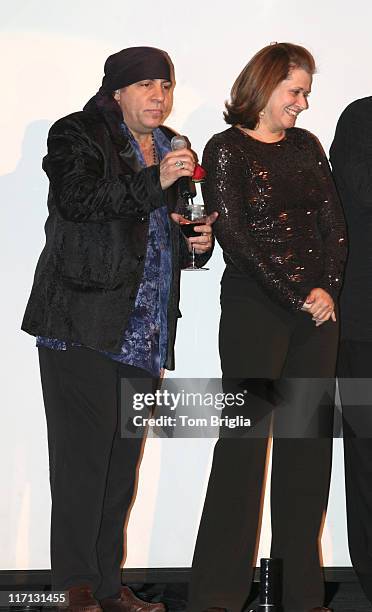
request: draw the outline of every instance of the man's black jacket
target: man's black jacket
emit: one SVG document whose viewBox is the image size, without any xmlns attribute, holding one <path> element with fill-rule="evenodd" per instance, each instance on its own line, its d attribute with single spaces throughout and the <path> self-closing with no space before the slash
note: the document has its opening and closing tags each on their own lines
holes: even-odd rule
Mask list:
<svg viewBox="0 0 372 612">
<path fill-rule="evenodd" d="M 82 111 L 58 120 L 49 131 L 48 152 L 42 164 L 50 182 L 48 201 L 49 215 L 45 225 L 46 243 L 37 265 L 33 286 L 21 328 L 31 334 L 80 343 L 91 348 L 119 353 L 125 328 L 133 308 L 143 273 L 147 246 L 150 212 L 166 203 L 170 211 L 176 207 L 177 190 L 171 188 L 165 192 L 161 190 L 158 165 L 141 169 L 131 145 L 120 129 L 120 121 L 111 104 L 97 104 L 94 97 Z M 178 315 L 180 267 L 187 265 L 188 255 L 186 244 L 177 225 L 171 222 L 172 268 L 172 280 L 168 308 L 168 352 L 166 368 L 174 369 L 173 349 Z M 198 264 L 202 266 L 210 254 L 198 257 Z M 161 128 L 170 139 L 172 132 L 166 128 Z"/>
<path fill-rule="evenodd" d="M 341 335 L 343 339 L 366 342 L 372 342 L 372 171 L 372 96 L 353 101 L 343 112 L 338 122 L 334 139 L 330 151 L 330 158 L 337 188 L 343 207 L 347 224 L 349 249 L 343 287 L 340 298 L 341 318 Z"/>
</svg>

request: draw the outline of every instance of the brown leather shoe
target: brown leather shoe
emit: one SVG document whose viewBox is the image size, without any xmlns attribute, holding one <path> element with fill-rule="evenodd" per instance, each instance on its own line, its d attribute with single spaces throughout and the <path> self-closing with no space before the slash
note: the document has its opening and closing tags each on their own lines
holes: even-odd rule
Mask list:
<svg viewBox="0 0 372 612">
<path fill-rule="evenodd" d="M 86 585 L 80 585 L 68 589 L 69 599 L 69 604 L 67 608 L 62 608 L 67 612 L 102 612 L 102 609 L 99 603 L 94 597 L 92 593 L 91 587 Z"/>
<path fill-rule="evenodd" d="M 133 593 L 129 587 L 125 586 L 120 589 L 120 598 L 116 599 L 111 598 L 107 598 L 100 601 L 103 612 L 165 612 L 165 607 L 163 603 L 152 603 L 141 600 Z"/>
</svg>

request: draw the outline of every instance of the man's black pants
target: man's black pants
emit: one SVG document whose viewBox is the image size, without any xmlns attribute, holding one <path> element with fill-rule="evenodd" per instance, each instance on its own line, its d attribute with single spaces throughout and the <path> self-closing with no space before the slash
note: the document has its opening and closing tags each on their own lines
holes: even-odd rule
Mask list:
<svg viewBox="0 0 372 612">
<path fill-rule="evenodd" d="M 344 454 L 348 533 L 349 547 L 352 562 L 361 584 L 368 598 L 372 603 L 372 342 L 362 342 L 351 340 L 342 340 L 340 344 L 337 370 L 340 395 L 343 413 Z"/>
<path fill-rule="evenodd" d="M 67 589 L 73 585 L 90 584 L 98 600 L 117 594 L 121 583 L 121 562 L 124 554 L 123 541 L 123 528 L 131 502 L 136 482 L 136 470 L 143 442 L 142 438 L 122 439 L 120 433 L 120 386 L 122 378 L 146 377 L 150 388 L 154 381 L 144 370 L 113 361 L 96 351 L 80 347 L 73 347 L 65 351 L 52 350 L 47 348 L 39 348 L 40 368 L 48 431 L 51 494 L 52 498 L 51 541 L 52 584 L 54 589 Z"/>
</svg>

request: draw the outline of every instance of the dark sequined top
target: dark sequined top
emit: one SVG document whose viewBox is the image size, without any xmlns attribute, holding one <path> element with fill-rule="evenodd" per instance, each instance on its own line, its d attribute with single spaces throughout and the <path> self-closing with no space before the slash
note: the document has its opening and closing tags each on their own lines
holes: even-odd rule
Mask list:
<svg viewBox="0 0 372 612">
<path fill-rule="evenodd" d="M 207 180 L 203 187 L 203 195 L 208 212 L 219 211 L 219 217 L 214 226 L 215 235 L 222 248 L 228 268 L 245 275 L 253 276 L 273 299 L 292 309 L 300 309 L 310 290 L 319 286 L 336 298 L 340 288 L 346 252 L 345 228 L 343 216 L 326 157 L 317 139 L 306 130 L 295 128 L 288 129 L 284 139 L 275 143 L 264 143 L 249 136 L 235 126 L 221 133 L 213 136 L 206 146 L 203 157 L 203 165 L 207 172 Z"/>
</svg>

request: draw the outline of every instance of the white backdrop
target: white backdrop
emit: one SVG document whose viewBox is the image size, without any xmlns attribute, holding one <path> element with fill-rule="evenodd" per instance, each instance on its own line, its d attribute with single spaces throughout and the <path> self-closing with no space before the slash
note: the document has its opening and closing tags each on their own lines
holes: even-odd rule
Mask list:
<svg viewBox="0 0 372 612">
<path fill-rule="evenodd" d="M 49 567 L 49 496 L 46 433 L 34 339 L 19 330 L 36 262 L 44 242 L 43 225 L 45 220 L 47 183 L 40 166 L 49 125 L 57 118 L 79 109 L 99 87 L 106 56 L 124 47 L 143 44 L 166 48 L 175 63 L 177 82 L 174 110 L 167 123 L 188 136 L 199 154 L 211 134 L 224 129 L 222 118 L 223 103 L 238 72 L 258 49 L 272 41 L 290 41 L 305 45 L 314 53 L 318 67 L 310 100 L 310 110 L 302 115 L 299 124 L 316 133 L 328 151 L 339 113 L 352 100 L 372 93 L 372 75 L 370 71 L 372 3 L 362 0 L 334 0 L 287 4 L 279 0 L 236 0 L 230 3 L 211 0 L 186 4 L 175 0 L 128 2 L 124 0 L 65 0 L 59 4 L 42 0 L 13 0 L 0 6 L 1 113 L 0 186 L 3 231 L 1 243 L 2 320 L 1 421 L 0 569 L 44 569 Z M 208 476 L 213 440 L 148 441 L 142 464 L 139 489 L 129 524 L 127 567 L 189 567 Z M 219 281 L 223 267 L 220 251 L 216 249 L 209 274 L 184 274 L 182 290 L 182 313 L 177 342 L 177 377 L 220 375 L 217 343 L 219 308 Z M 346 541 L 342 457 L 342 445 L 336 441 L 330 506 L 323 536 L 324 565 L 350 565 Z M 267 554 L 270 536 L 266 502 L 260 554 Z"/>
</svg>

